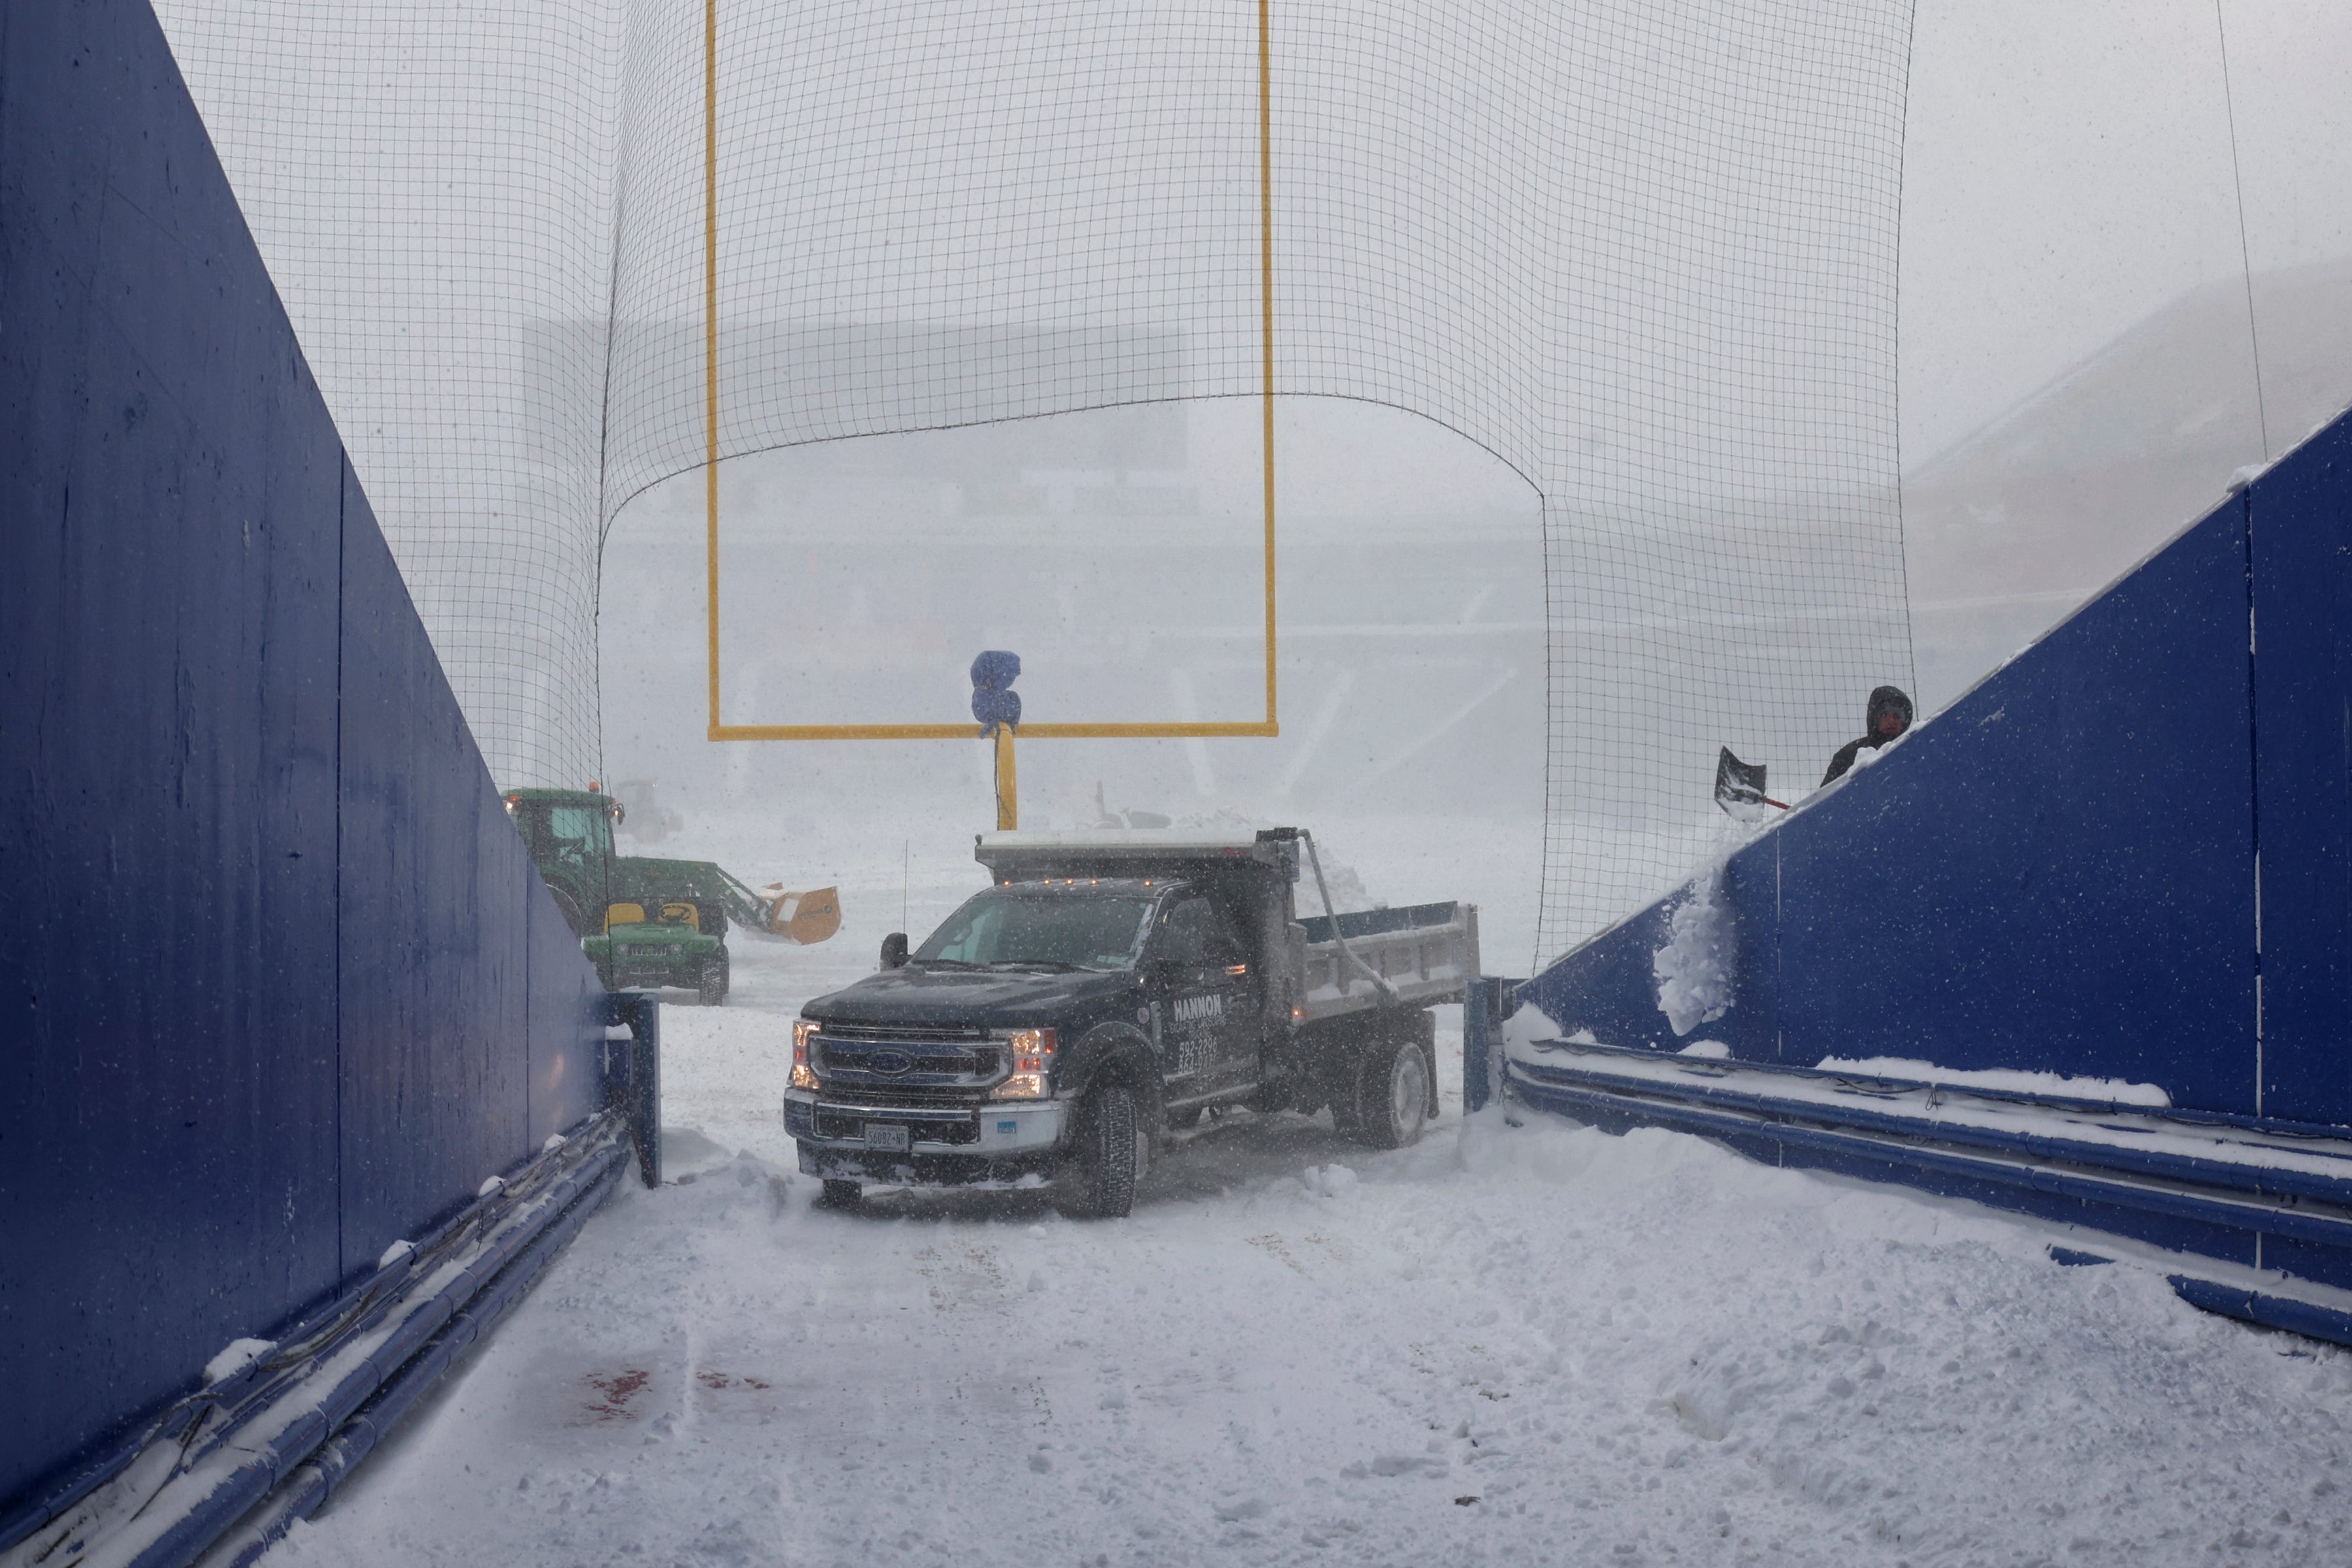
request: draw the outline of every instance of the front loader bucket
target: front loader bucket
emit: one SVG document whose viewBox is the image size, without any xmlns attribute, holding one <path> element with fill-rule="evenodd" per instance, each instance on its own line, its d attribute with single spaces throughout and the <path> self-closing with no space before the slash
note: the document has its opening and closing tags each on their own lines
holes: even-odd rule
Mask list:
<svg viewBox="0 0 2352 1568">
<path fill-rule="evenodd" d="M 803 892 L 784 890 L 776 885 L 761 890 L 768 902 L 766 930 L 805 946 L 823 942 L 835 934 L 841 925 L 837 888 L 827 888 Z"/>
</svg>

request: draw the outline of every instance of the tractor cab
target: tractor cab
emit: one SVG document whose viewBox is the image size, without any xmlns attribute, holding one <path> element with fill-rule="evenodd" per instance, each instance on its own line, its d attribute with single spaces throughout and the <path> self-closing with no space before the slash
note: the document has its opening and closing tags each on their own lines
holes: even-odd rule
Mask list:
<svg viewBox="0 0 2352 1568">
<path fill-rule="evenodd" d="M 614 825 L 622 818 L 619 802 L 595 790 L 513 789 L 504 794 L 505 805 L 572 930 L 582 938 L 603 933 L 613 874 Z"/>
</svg>

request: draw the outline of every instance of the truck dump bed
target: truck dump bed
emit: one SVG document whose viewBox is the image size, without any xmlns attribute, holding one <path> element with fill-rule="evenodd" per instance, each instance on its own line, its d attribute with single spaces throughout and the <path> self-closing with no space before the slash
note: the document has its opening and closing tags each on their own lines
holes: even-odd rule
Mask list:
<svg viewBox="0 0 2352 1568">
<path fill-rule="evenodd" d="M 1462 1000 L 1468 979 L 1479 972 L 1476 906 L 1444 902 L 1290 920 L 1283 961 L 1297 981 L 1304 1024 L 1381 1006 L 1426 1007 Z M 1199 876 L 1249 867 L 1294 885 L 1312 860 L 1310 836 L 1296 828 L 1272 828 L 1246 836 L 1150 829 L 1075 834 L 1003 832 L 977 836 L 976 858 L 999 880 Z"/>
<path fill-rule="evenodd" d="M 1303 1006 L 1308 1022 L 1379 1005 L 1430 1006 L 1462 1001 L 1467 980 L 1478 973 L 1477 907 L 1452 901 L 1307 918 L 1297 922 L 1303 934 Z"/>
<path fill-rule="evenodd" d="M 1255 864 L 1281 873 L 1286 881 L 1297 881 L 1301 857 L 1294 829 L 1269 829 L 1254 836 L 1202 834 L 1175 829 L 1129 829 L 1090 833 L 994 832 L 976 836 L 975 858 L 1001 880 L 1059 879 L 1064 878 L 1177 876 L 1218 868 Z"/>
</svg>

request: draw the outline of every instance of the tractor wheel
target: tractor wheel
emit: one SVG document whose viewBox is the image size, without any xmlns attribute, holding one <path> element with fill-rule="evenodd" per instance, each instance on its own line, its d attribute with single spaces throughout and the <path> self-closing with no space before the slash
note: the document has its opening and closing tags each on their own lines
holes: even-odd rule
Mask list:
<svg viewBox="0 0 2352 1568">
<path fill-rule="evenodd" d="M 601 927 L 601 921 L 592 923 L 588 919 L 581 902 L 568 890 L 550 884 L 550 891 L 567 925 L 576 936 L 584 937 L 595 934 Z"/>
<path fill-rule="evenodd" d="M 730 969 L 724 954 L 707 960 L 701 971 L 698 988 L 700 1004 L 707 1006 L 722 1005 L 730 991 Z"/>
<path fill-rule="evenodd" d="M 1081 1102 L 1076 1146 L 1056 1180 L 1056 1203 L 1072 1217 L 1122 1218 L 1131 1214 L 1141 1156 L 1134 1099 L 1126 1086 L 1114 1082 L 1101 1084 Z"/>
</svg>

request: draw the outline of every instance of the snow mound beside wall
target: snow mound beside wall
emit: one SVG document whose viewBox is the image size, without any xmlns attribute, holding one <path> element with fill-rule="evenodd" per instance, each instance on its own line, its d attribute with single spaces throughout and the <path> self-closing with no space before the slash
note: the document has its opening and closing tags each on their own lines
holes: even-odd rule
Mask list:
<svg viewBox="0 0 2352 1568">
<path fill-rule="evenodd" d="M 1658 1004 L 1677 1037 L 1687 1035 L 1694 1026 L 1718 1019 L 1734 1005 L 1735 928 L 1730 910 L 1722 898 L 1722 869 L 1718 865 L 1698 877 L 1672 915 L 1667 943 L 1655 952 L 1652 965 L 1658 983 Z"/>
</svg>

